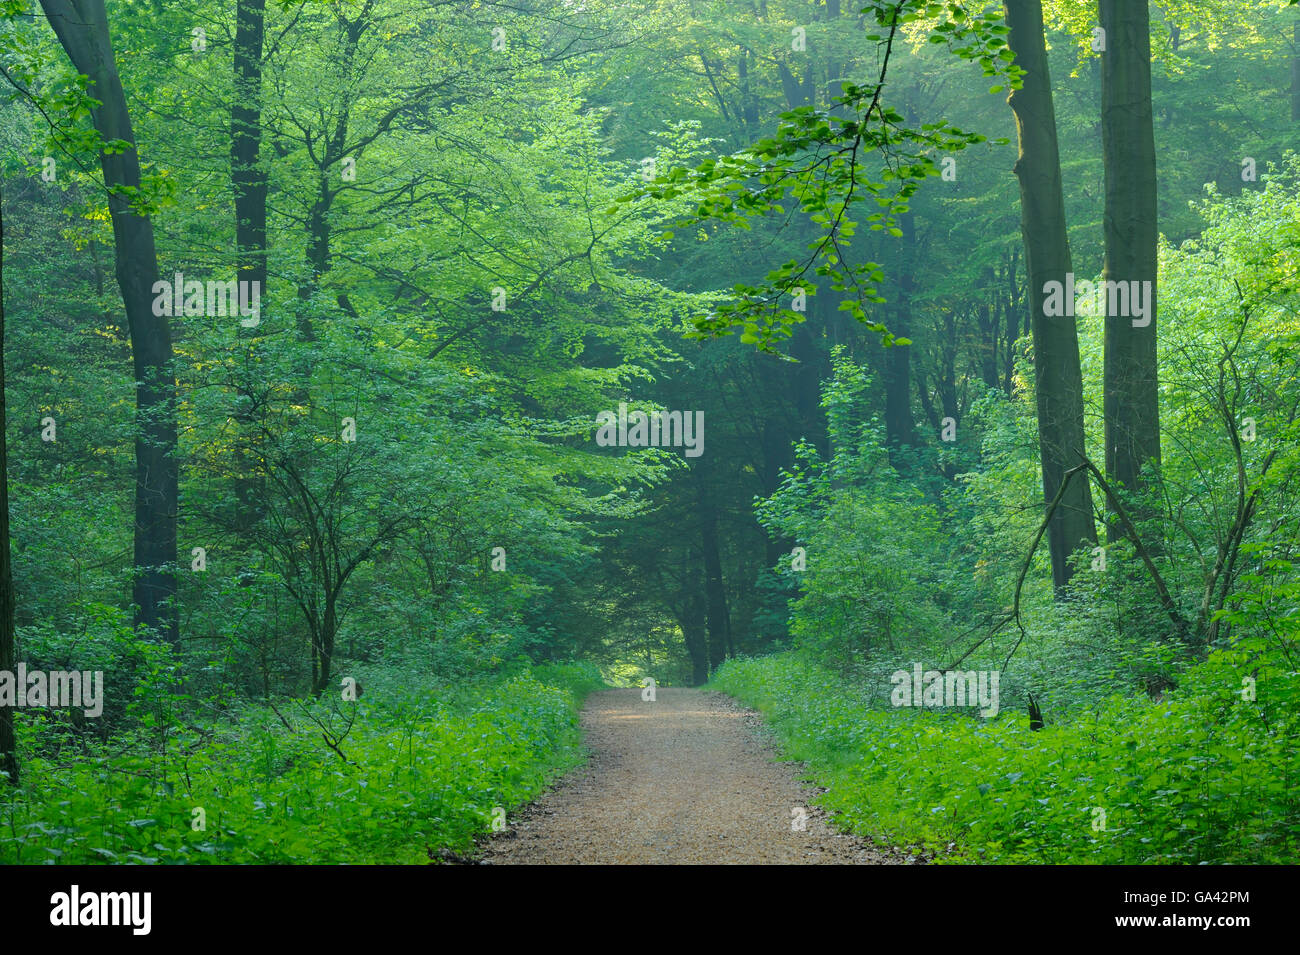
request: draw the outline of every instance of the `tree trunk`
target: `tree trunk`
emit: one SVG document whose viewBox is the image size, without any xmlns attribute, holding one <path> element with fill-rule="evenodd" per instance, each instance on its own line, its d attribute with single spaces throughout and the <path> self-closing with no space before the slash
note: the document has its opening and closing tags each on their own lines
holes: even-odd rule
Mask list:
<svg viewBox="0 0 1300 955">
<path fill-rule="evenodd" d="M 1046 282 L 1064 282 L 1072 268 L 1067 233 L 1053 99 L 1045 45 L 1041 0 L 1005 0 L 1006 19 L 1017 64 L 1025 71 L 1021 89 L 1013 91 L 1008 100 L 1016 119 L 1019 152 L 1015 168 L 1020 187 L 1023 234 L 1030 294 L 1027 299 L 1034 350 L 1037 410 L 1044 503 L 1055 499 L 1066 471 L 1080 463 L 1085 450 L 1082 381 L 1075 319 L 1067 316 L 1049 317 L 1045 314 Z M 1067 557 L 1077 549 L 1097 543 L 1089 482 L 1072 480 L 1049 522 L 1048 535 L 1054 586 L 1059 594 L 1072 576 Z"/>
<path fill-rule="evenodd" d="M 692 685 L 699 686 L 707 682 L 710 674 L 708 643 L 708 635 L 706 626 L 705 601 L 697 589 L 685 604 L 679 621 L 692 667 Z M 687 585 L 689 586 L 695 582 L 693 578 Z"/>
<path fill-rule="evenodd" d="M 1018 281 L 1018 256 L 1014 248 L 1008 256 L 1006 276 L 1007 284 L 1006 295 L 1002 300 L 1006 330 L 1005 368 L 1003 383 L 1003 390 L 1010 398 L 1014 393 L 1015 359 L 1015 343 L 1021 337 L 1020 324 L 1022 314 Z M 1023 312 L 1024 319 L 1029 322 L 1032 329 L 1032 306 Z"/>
<path fill-rule="evenodd" d="M 885 393 L 885 419 L 887 444 L 893 450 L 904 446 L 914 447 L 917 443 L 911 400 L 911 346 L 895 345 L 885 349 L 883 382 Z M 916 242 L 913 213 L 908 212 L 899 216 L 899 226 L 905 234 L 900 241 L 900 259 L 897 285 L 893 303 L 889 310 L 888 329 L 897 337 L 907 337 L 910 327 L 911 294 L 913 287 L 913 264 Z"/>
<path fill-rule="evenodd" d="M 73 67 L 89 79 L 87 92 L 102 104 L 91 112 L 95 127 L 104 140 L 123 140 L 130 145 L 125 151 L 100 156 L 115 239 L 116 274 L 130 328 L 136 388 L 137 418 L 134 546 L 136 625 L 151 628 L 173 643 L 179 640 L 178 609 L 174 604 L 178 501 L 177 420 L 175 381 L 170 368 L 173 355 L 168 318 L 153 315 L 153 287 L 159 274 L 151 219 L 132 210 L 129 196 L 140 189 L 140 166 L 126 100 L 115 64 L 104 0 L 41 0 L 42 7 Z"/>
<path fill-rule="evenodd" d="M 827 425 L 824 411 L 821 406 L 821 383 L 831 374 L 826 353 L 819 345 L 817 339 L 832 319 L 835 310 L 830 293 L 814 296 L 811 302 L 813 313 L 816 317 L 816 333 L 809 321 L 796 325 L 790 343 L 790 355 L 798 362 L 790 368 L 797 417 L 795 437 L 809 441 L 825 454 L 829 448 Z M 793 449 L 787 445 L 785 465 L 793 462 Z"/>
<path fill-rule="evenodd" d="M 7 480 L 7 411 L 5 399 L 4 348 L 5 320 L 3 302 L 3 257 L 0 255 L 0 672 L 15 673 L 15 600 L 12 577 L 9 523 L 9 502 Z M 0 772 L 7 774 L 9 784 L 16 786 L 19 782 L 19 771 L 14 723 L 15 711 L 14 707 L 0 707 Z M 3 236 L 2 203 L 0 205 L 0 240 Z"/>
<path fill-rule="evenodd" d="M 950 417 L 955 421 L 959 421 L 961 414 L 958 396 L 956 362 L 958 347 L 956 313 L 954 309 L 946 309 L 942 318 L 943 330 L 939 345 L 939 396 L 944 417 Z"/>
<path fill-rule="evenodd" d="M 236 220 L 236 242 L 240 277 L 265 285 L 267 276 L 267 204 L 268 176 L 259 164 L 262 136 L 261 113 L 262 61 L 265 24 L 264 20 L 265 0 L 238 0 L 236 32 L 233 51 L 234 81 L 231 114 L 231 172 Z"/>
<path fill-rule="evenodd" d="M 332 669 L 332 663 L 338 627 L 338 620 L 335 599 L 327 596 L 321 625 L 318 650 L 319 660 L 319 668 L 313 693 L 318 698 L 330 684 Z"/>
<path fill-rule="evenodd" d="M 261 293 L 265 295 L 268 270 L 267 231 L 268 176 L 259 163 L 262 138 L 261 110 L 262 60 L 265 25 L 265 0 L 238 0 L 236 11 L 236 31 L 233 50 L 234 79 L 231 112 L 231 176 L 236 224 L 237 265 L 240 279 L 258 283 Z M 264 482 L 255 476 L 255 455 L 250 447 L 243 452 L 236 484 L 236 528 L 247 531 L 261 514 L 266 496 Z M 245 435 L 252 435 L 255 415 L 253 400 L 254 385 L 240 385 L 236 419 Z"/>
<path fill-rule="evenodd" d="M 751 135 L 758 122 L 758 107 L 756 95 L 752 92 L 749 75 L 749 51 L 742 49 L 737 62 L 737 75 L 740 98 L 740 115 L 743 121 L 746 134 Z"/>
<path fill-rule="evenodd" d="M 709 640 L 709 661 L 711 670 L 716 670 L 727 658 L 730 641 L 730 624 L 722 570 L 716 508 L 707 487 L 708 475 L 697 465 L 702 550 L 705 574 L 706 617 Z"/>
<path fill-rule="evenodd" d="M 1300 20 L 1293 25 L 1293 46 L 1291 62 L 1290 85 L 1291 120 L 1294 123 L 1300 123 Z"/>
<path fill-rule="evenodd" d="M 997 315 L 993 306 L 987 301 L 977 305 L 976 320 L 980 332 L 979 355 L 980 373 L 981 379 L 987 389 L 996 390 L 1000 388 L 1001 382 L 998 370 L 999 339 Z M 986 285 L 986 289 L 991 293 L 991 289 Z"/>
<path fill-rule="evenodd" d="M 1107 475 L 1110 481 L 1134 492 L 1142 487 L 1142 466 L 1160 464 L 1156 337 L 1157 219 L 1156 167 L 1151 101 L 1148 5 L 1127 0 L 1099 0 L 1100 22 L 1107 40 L 1102 58 L 1102 133 L 1105 171 L 1105 259 L 1103 278 L 1106 282 L 1149 283 L 1147 324 L 1136 328 L 1130 316 L 1112 314 L 1108 303 L 1105 324 L 1104 411 Z M 1123 530 L 1112 520 L 1107 534 L 1110 540 L 1125 536 Z"/>
</svg>

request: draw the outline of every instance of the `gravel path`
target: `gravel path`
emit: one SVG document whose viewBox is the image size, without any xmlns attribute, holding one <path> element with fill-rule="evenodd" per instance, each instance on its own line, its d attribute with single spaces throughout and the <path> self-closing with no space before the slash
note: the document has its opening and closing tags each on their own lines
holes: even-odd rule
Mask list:
<svg viewBox="0 0 1300 955">
<path fill-rule="evenodd" d="M 591 759 L 533 805 L 516 810 L 508 829 L 487 841 L 482 861 L 489 864 L 681 864 L 876 864 L 908 861 L 906 857 L 829 828 L 821 811 L 809 805 L 816 792 L 797 781 L 796 764 L 774 762 L 774 751 L 758 737 L 759 717 L 723 694 L 697 690 L 658 688 L 656 702 L 642 702 L 640 689 L 602 691 L 589 696 L 581 722 Z M 794 831 L 796 808 L 806 810 L 805 831 Z"/>
</svg>

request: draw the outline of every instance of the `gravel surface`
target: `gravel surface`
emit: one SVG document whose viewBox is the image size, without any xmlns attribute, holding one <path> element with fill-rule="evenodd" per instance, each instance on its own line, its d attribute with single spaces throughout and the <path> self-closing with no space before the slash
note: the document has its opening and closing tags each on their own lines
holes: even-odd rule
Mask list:
<svg viewBox="0 0 1300 955">
<path fill-rule="evenodd" d="M 909 861 L 905 855 L 830 829 L 821 810 L 809 805 L 817 792 L 798 781 L 798 764 L 775 762 L 775 753 L 760 734 L 760 717 L 723 694 L 697 690 L 658 688 L 655 702 L 643 702 L 639 688 L 592 693 L 582 713 L 583 732 L 591 758 L 533 804 L 516 810 L 506 830 L 486 841 L 481 862 L 489 864 L 879 864 Z M 796 809 L 806 810 L 805 831 L 795 831 Z"/>
</svg>

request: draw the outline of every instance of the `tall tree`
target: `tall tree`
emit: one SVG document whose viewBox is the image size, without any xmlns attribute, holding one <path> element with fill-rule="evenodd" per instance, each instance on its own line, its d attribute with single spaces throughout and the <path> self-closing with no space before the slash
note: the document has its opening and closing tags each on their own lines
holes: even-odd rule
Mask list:
<svg viewBox="0 0 1300 955">
<path fill-rule="evenodd" d="M 912 405 L 911 345 L 894 345 L 883 350 L 885 404 L 886 441 L 891 448 L 914 447 L 918 444 Z M 912 296 L 915 289 L 915 271 L 919 245 L 914 214 L 909 212 L 899 215 L 899 227 L 903 233 L 899 246 L 897 282 L 892 301 L 888 307 L 890 332 L 905 338 L 911 331 Z M 896 464 L 905 459 L 895 457 Z"/>
<path fill-rule="evenodd" d="M 1131 491 L 1141 489 L 1143 465 L 1160 466 L 1156 333 L 1157 325 L 1157 187 L 1151 93 L 1149 21 L 1147 3 L 1130 0 L 1099 0 L 1100 25 L 1104 32 L 1101 117 L 1105 182 L 1104 242 L 1105 248 L 1103 275 L 1107 290 L 1120 281 L 1130 288 L 1150 288 L 1145 302 L 1148 310 L 1139 326 L 1107 297 L 1105 325 L 1104 410 L 1107 476 Z M 1107 533 L 1112 540 L 1125 535 L 1113 521 Z"/>
<path fill-rule="evenodd" d="M 238 0 L 236 11 L 236 31 L 233 49 L 234 84 L 231 111 L 231 132 L 230 157 L 236 219 L 236 244 L 241 277 L 265 285 L 267 274 L 267 199 L 268 179 L 266 171 L 259 163 L 262 140 L 261 96 L 263 66 L 262 61 L 265 26 L 265 0 Z"/>
<path fill-rule="evenodd" d="M 268 271 L 267 224 L 268 174 L 260 162 L 263 133 L 261 104 L 265 23 L 265 0 L 238 0 L 236 8 L 236 31 L 233 49 L 234 82 L 231 109 L 230 161 L 236 223 L 236 245 L 237 263 L 241 279 L 256 283 L 265 294 Z M 255 467 L 251 454 L 244 454 L 236 487 L 238 529 L 247 530 L 261 512 L 265 494 L 265 483 L 254 475 Z M 241 426 L 247 435 L 252 425 L 254 396 L 252 387 L 241 386 L 238 413 Z"/>
<path fill-rule="evenodd" d="M 3 256 L 0 254 L 0 672 L 13 672 L 15 668 L 15 608 L 10 549 L 7 436 L 7 408 L 5 400 L 5 364 L 3 354 L 5 323 L 3 296 Z M 0 772 L 6 772 L 10 785 L 18 785 L 19 779 L 14 722 L 14 707 L 2 706 L 0 710 Z M 0 202 L 0 237 L 3 237 L 3 211 Z"/>
<path fill-rule="evenodd" d="M 103 141 L 100 158 L 115 240 L 115 268 L 130 331 L 136 384 L 136 468 L 134 546 L 136 625 L 151 628 L 173 642 L 179 639 L 178 610 L 174 603 L 176 584 L 178 486 L 176 385 L 171 366 L 173 354 L 169 319 L 154 314 L 152 306 L 158 271 L 153 225 L 149 216 L 139 208 L 141 175 L 134 134 L 114 56 L 104 0 L 40 0 L 43 9 L 73 67 L 87 78 L 87 93 L 101 104 L 91 111 L 93 123 Z"/>
<path fill-rule="evenodd" d="M 1292 53 L 1290 67 L 1290 114 L 1292 122 L 1300 122 L 1300 20 L 1293 25 Z"/>
<path fill-rule="evenodd" d="M 1064 289 L 1072 264 L 1067 232 L 1054 104 L 1045 41 L 1041 0 L 1005 0 L 1006 19 L 1017 66 L 1024 71 L 1020 86 L 1007 99 L 1016 117 L 1018 156 L 1014 169 L 1020 185 L 1022 227 L 1029 282 L 1030 325 L 1034 348 L 1037 411 L 1043 489 L 1046 502 L 1055 501 L 1067 471 L 1078 464 L 1085 449 L 1082 380 L 1077 330 L 1072 316 L 1047 317 L 1045 307 L 1047 283 L 1059 282 Z M 1097 543 L 1090 486 L 1086 479 L 1077 478 L 1065 489 L 1050 518 L 1048 536 L 1054 585 L 1059 593 L 1070 579 L 1069 555 L 1080 547 Z"/>
<path fill-rule="evenodd" d="M 710 669 L 715 670 L 732 654 L 729 609 L 727 603 L 718 526 L 718 509 L 710 494 L 705 458 L 701 457 L 700 462 L 694 469 L 698 480 L 700 529 L 705 578 L 704 584 Z"/>
</svg>

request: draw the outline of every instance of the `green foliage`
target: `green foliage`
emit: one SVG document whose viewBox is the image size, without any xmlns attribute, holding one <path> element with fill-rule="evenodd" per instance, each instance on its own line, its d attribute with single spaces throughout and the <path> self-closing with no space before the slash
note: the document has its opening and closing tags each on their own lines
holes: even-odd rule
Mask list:
<svg viewBox="0 0 1300 955">
<path fill-rule="evenodd" d="M 494 809 L 509 810 L 535 797 L 556 773 L 573 765 L 580 756 L 576 713 L 583 696 L 601 685 L 599 674 L 587 664 L 525 668 L 512 677 L 415 690 L 407 673 L 395 682 L 367 679 L 363 696 L 355 702 L 291 706 L 239 705 L 213 719 L 180 729 L 162 746 L 147 746 L 143 728 L 130 752 L 122 754 L 122 742 L 90 745 L 75 758 L 34 758 L 26 762 L 23 789 L 0 792 L 0 863 L 421 863 L 439 848 L 469 849 L 474 838 L 491 830 Z M 196 829 L 196 808 L 204 810 L 204 829 Z M 328 732 L 342 756 L 321 740 Z"/>
<path fill-rule="evenodd" d="M 1300 846 L 1300 681 L 1293 668 L 1268 664 L 1242 649 L 1216 655 L 1190 672 L 1180 689 L 1161 702 L 1115 697 L 1091 713 L 1032 732 L 1024 715 L 1005 712 L 990 721 L 918 710 L 892 711 L 870 705 L 863 690 L 790 654 L 728 662 L 711 685 L 764 712 L 788 757 L 808 762 L 816 783 L 829 789 L 819 801 L 853 832 L 937 851 L 940 862 L 1142 864 L 1155 863 L 1281 863 L 1293 861 Z M 1256 699 L 1243 700 L 1243 678 L 1254 674 Z"/>
<path fill-rule="evenodd" d="M 885 302 L 877 286 L 884 278 L 883 266 L 873 261 L 853 261 L 848 250 L 860 224 L 898 238 L 904 234 L 897 225 L 923 181 L 939 173 L 930 153 L 956 152 L 986 140 L 982 135 L 961 130 L 945 120 L 916 124 L 885 99 L 887 73 L 896 36 L 908 24 L 930 20 L 931 39 L 949 44 L 957 57 L 977 61 L 986 75 L 1016 78 L 1012 54 L 1002 36 L 1008 32 L 995 11 L 973 13 L 963 2 L 874 2 L 864 9 L 881 33 L 868 32 L 866 40 L 877 45 L 879 73 L 874 82 L 841 82 L 827 109 L 801 105 L 781 113 L 776 130 L 735 153 L 706 159 L 691 169 L 679 166 L 664 173 L 642 192 L 659 200 L 688 199 L 693 209 L 675 223 L 681 229 L 713 221 L 749 230 L 751 220 L 786 214 L 782 202 L 791 201 L 818 233 L 803 255 L 772 268 L 760 284 L 735 283 L 730 298 L 717 304 L 712 313 L 694 318 L 693 337 L 708 338 L 739 331 L 741 341 L 774 354 L 805 316 L 784 304 L 792 294 L 816 292 L 817 275 L 842 296 L 838 306 L 890 344 L 909 345 L 908 339 L 894 336 L 882 322 L 867 320 L 866 304 Z M 863 203 L 876 211 L 858 213 L 853 207 Z"/>
<path fill-rule="evenodd" d="M 1080 552 L 1070 592 L 1053 601 L 1044 552 L 1031 563 L 1014 625 L 1006 610 L 1042 508 L 1033 363 L 1005 86 L 1018 83 L 999 4 L 912 0 L 498 4 L 278 0 L 266 5 L 256 168 L 267 177 L 267 278 L 256 328 L 230 315 L 173 315 L 181 477 L 178 645 L 145 641 L 130 629 L 135 379 L 99 160 L 126 147 L 93 132 L 90 100 L 33 0 L 0 0 L 8 467 L 19 660 L 34 668 L 105 671 L 104 715 L 30 709 L 17 713 L 24 789 L 0 794 L 0 861 L 425 861 L 427 847 L 460 847 L 577 757 L 574 703 L 599 683 L 702 681 L 723 656 L 796 646 L 798 655 L 728 664 L 717 684 L 763 704 L 791 745 L 835 782 L 827 799 L 857 828 L 993 861 L 1282 861 L 1295 852 L 1294 669 L 1300 553 L 1296 381 L 1300 379 L 1300 178 L 1285 70 L 1296 13 L 1293 3 L 1159 0 L 1153 5 L 1154 101 L 1160 149 L 1160 368 L 1163 468 L 1133 508 L 1192 639 L 1176 635 L 1133 546 L 1109 543 L 1105 571 Z M 118 192 L 153 219 L 160 274 L 223 280 L 248 267 L 234 215 L 235 4 L 110 3 L 111 35 L 142 162 L 142 188 Z M 1094 1 L 1046 3 L 1071 248 L 1079 276 L 1100 271 L 1104 177 L 1096 141 Z M 881 710 L 890 671 L 913 662 L 1005 670 L 996 721 Z M 595 445 L 594 415 L 625 401 L 634 408 L 701 409 L 709 426 L 705 456 Z M 1087 308 L 1078 316 L 1092 459 L 1102 449 L 1102 322 Z M 1032 691 L 1049 726 L 1030 734 L 1020 715 Z M 342 675 L 365 683 L 359 702 L 337 702 Z M 1258 679 L 1258 704 L 1232 697 L 1245 674 Z M 1092 831 L 1087 806 L 1106 808 L 1108 829 Z M 959 423 L 956 442 L 936 437 L 947 417 Z M 193 807 L 207 810 L 207 832 L 190 829 Z M 57 442 L 39 437 L 46 415 L 58 421 Z"/>
<path fill-rule="evenodd" d="M 939 508 L 891 466 L 878 423 L 867 415 L 863 406 L 868 379 L 863 369 L 838 355 L 833 378 L 825 385 L 822 404 L 827 410 L 832 458 L 824 462 L 816 448 L 804 442 L 797 449 L 795 463 L 774 495 L 758 503 L 759 522 L 782 536 L 795 540 L 806 552 L 806 570 L 791 570 L 792 557 L 780 567 L 781 574 L 798 582 L 802 595 L 792 607 L 791 631 L 804 646 L 814 647 L 821 660 L 847 666 L 875 651 L 909 645 L 944 626 L 945 581 L 955 575 L 946 557 Z"/>
</svg>

